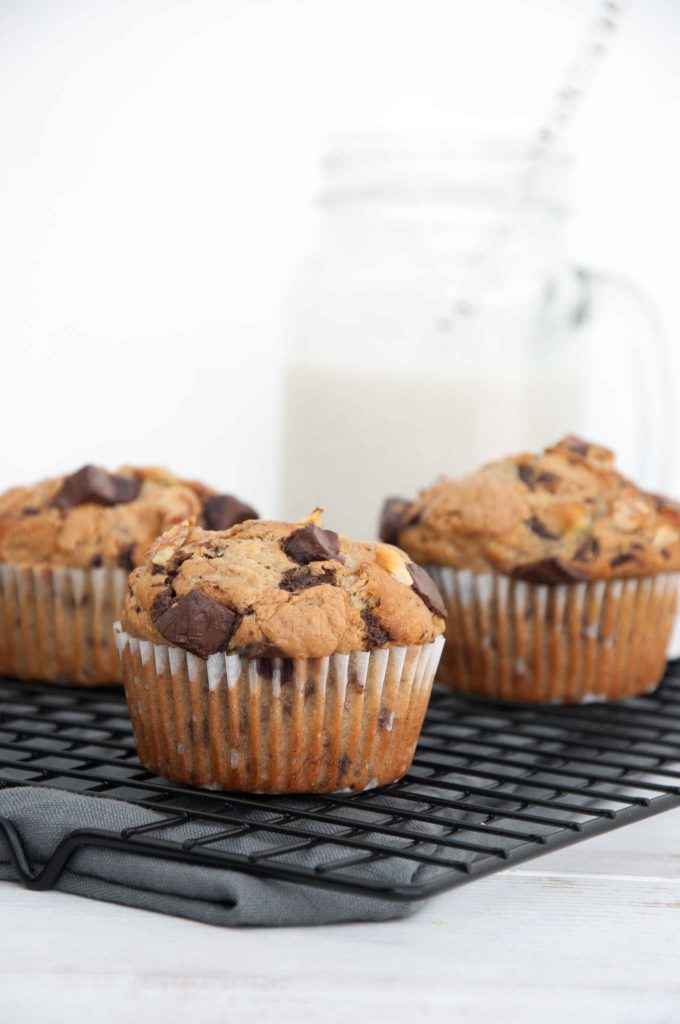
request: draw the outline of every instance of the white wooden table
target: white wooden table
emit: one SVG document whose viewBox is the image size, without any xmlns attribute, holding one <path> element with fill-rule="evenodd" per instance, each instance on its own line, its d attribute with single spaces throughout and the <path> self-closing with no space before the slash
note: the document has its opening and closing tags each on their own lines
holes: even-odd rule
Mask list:
<svg viewBox="0 0 680 1024">
<path fill-rule="evenodd" d="M 413 918 L 387 923 L 292 929 L 222 929 L 56 893 L 34 893 L 0 882 L 0 1021 L 4 1024 L 137 1024 L 222 1024 L 226 1021 L 300 1024 L 456 1021 L 508 1024 L 545 1019 L 551 1024 L 677 1024 L 680 1020 L 680 809 L 585 842 L 430 900 Z"/>
</svg>

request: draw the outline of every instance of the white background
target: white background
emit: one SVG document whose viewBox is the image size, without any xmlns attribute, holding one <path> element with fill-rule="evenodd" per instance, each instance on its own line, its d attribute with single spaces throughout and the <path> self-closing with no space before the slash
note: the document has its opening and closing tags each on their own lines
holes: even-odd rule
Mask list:
<svg viewBox="0 0 680 1024">
<path fill-rule="evenodd" d="M 327 136 L 340 132 L 455 132 L 459 119 L 504 120 L 528 134 L 535 128 L 573 51 L 599 7 L 590 0 L 481 0 L 474 4 L 460 0 L 113 0 L 4 0 L 0 6 L 0 253 L 2 366 L 0 487 L 84 463 L 159 462 L 241 493 L 267 513 L 277 513 L 278 399 L 287 289 L 313 233 L 319 161 Z M 677 286 L 680 89 L 680 8 L 674 0 L 645 0 L 628 6 L 621 31 L 570 134 L 569 148 L 575 158 L 571 242 L 575 260 L 624 272 L 654 296 L 673 344 L 680 330 L 680 291 Z M 667 488 L 680 490 L 680 464 Z"/>
</svg>

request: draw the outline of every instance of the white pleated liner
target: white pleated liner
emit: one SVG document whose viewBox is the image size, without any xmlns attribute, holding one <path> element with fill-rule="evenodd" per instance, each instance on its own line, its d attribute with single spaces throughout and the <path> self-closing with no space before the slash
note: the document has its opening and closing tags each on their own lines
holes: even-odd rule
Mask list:
<svg viewBox="0 0 680 1024">
<path fill-rule="evenodd" d="M 442 592 L 448 609 L 447 636 L 438 678 L 456 690 L 504 700 L 560 703 L 617 700 L 651 691 L 662 678 L 678 601 L 678 573 L 667 573 L 643 578 L 556 585 L 533 584 L 493 573 L 481 574 L 432 565 L 426 567 Z"/>
<path fill-rule="evenodd" d="M 40 565 L 34 566 L 0 563 L 0 673 L 26 679 L 53 682 L 69 682 L 92 685 L 121 682 L 120 663 L 111 629 L 123 606 L 129 573 L 119 567 L 101 567 L 85 569 Z"/>
<path fill-rule="evenodd" d="M 246 659 L 237 655 L 215 654 L 204 660 L 176 647 L 139 640 L 116 627 L 116 639 L 122 662 L 124 682 L 140 760 L 157 774 L 190 784 L 234 791 L 296 793 L 355 791 L 396 781 L 409 769 L 426 710 L 443 645 L 441 637 L 429 644 L 336 655 L 318 659 Z"/>
</svg>

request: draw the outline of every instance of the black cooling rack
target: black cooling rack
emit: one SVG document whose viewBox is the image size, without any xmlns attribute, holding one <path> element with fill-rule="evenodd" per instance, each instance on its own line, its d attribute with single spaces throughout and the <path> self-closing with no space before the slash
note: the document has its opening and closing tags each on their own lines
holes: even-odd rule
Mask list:
<svg viewBox="0 0 680 1024">
<path fill-rule="evenodd" d="M 618 704 L 560 708 L 496 704 L 460 698 L 436 686 L 412 770 L 404 780 L 385 788 L 357 794 L 302 798 L 217 794 L 170 783 L 146 771 L 137 759 L 122 692 L 46 686 L 0 679 L 0 786 L 50 786 L 90 796 L 121 799 L 159 813 L 159 820 L 120 833 L 84 828 L 67 836 L 39 870 L 30 865 L 22 837 L 9 822 L 0 818 L 0 831 L 21 882 L 34 889 L 52 888 L 73 853 L 82 847 L 98 846 L 389 899 L 416 900 L 680 804 L 680 662 L 670 663 L 664 683 L 653 695 Z M 400 867 L 398 884 L 384 865 Z"/>
</svg>

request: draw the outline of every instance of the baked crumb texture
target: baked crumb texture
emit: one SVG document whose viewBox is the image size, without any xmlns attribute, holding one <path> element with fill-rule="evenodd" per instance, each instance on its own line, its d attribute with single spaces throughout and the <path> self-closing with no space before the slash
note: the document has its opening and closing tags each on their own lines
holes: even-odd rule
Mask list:
<svg viewBox="0 0 680 1024">
<path fill-rule="evenodd" d="M 519 580 L 544 584 L 634 578 L 680 569 L 680 506 L 669 498 L 643 491 L 615 470 L 613 452 L 570 435 L 538 455 L 527 453 L 492 462 L 473 474 L 457 479 L 443 478 L 421 492 L 415 500 L 389 498 L 383 509 L 381 532 L 383 539 L 401 546 L 420 565 L 438 564 L 480 573 L 495 571 Z"/>
<path fill-rule="evenodd" d="M 146 564 L 132 572 L 122 618 L 123 630 L 135 637 L 178 646 L 204 659 L 215 653 L 237 653 L 250 658 L 321 658 L 334 654 L 428 643 L 444 631 L 445 604 L 429 576 L 394 546 L 355 542 L 322 527 L 318 510 L 300 523 L 249 521 L 220 532 L 205 531 L 190 517 L 154 541 Z"/>
<path fill-rule="evenodd" d="M 167 528 L 193 515 L 200 524 L 211 529 L 225 529 L 242 520 L 257 518 L 256 510 L 232 495 L 222 494 L 199 482 L 183 480 L 167 470 L 156 467 L 124 467 L 113 473 L 89 464 L 71 475 L 48 479 L 32 486 L 15 487 L 0 495 L 0 562 L 90 568 L 109 566 L 130 570 L 144 561 L 152 541 Z"/>
</svg>

